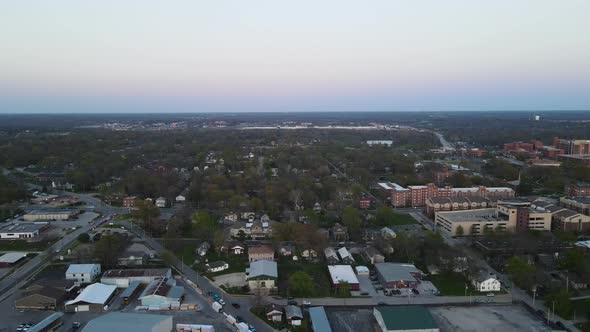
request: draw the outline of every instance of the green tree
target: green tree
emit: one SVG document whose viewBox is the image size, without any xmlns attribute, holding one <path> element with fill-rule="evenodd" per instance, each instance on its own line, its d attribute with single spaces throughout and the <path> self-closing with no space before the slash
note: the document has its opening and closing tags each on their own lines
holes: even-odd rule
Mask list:
<svg viewBox="0 0 590 332">
<path fill-rule="evenodd" d="M 519 257 L 513 256 L 508 260 L 507 264 L 506 269 L 509 274 L 512 281 L 518 286 L 522 288 L 527 288 L 534 283 L 535 267 L 530 265 Z"/>
<path fill-rule="evenodd" d="M 348 231 L 352 238 L 356 234 L 358 234 L 361 226 L 361 221 L 360 212 L 355 208 L 350 206 L 345 208 L 344 208 L 342 216 L 342 221 L 344 225 L 348 227 Z"/>
<path fill-rule="evenodd" d="M 160 215 L 159 208 L 150 202 L 143 200 L 138 200 L 135 205 L 135 209 L 131 211 L 131 214 L 134 219 L 141 221 L 143 228 L 149 228 L 151 222 Z"/>
<path fill-rule="evenodd" d="M 564 318 L 569 319 L 573 312 L 573 307 L 572 302 L 570 299 L 570 294 L 564 289 L 557 289 L 547 294 L 544 301 L 547 308 L 555 308 L 555 312 L 560 316 Z"/>
<path fill-rule="evenodd" d="M 81 233 L 77 238 L 78 241 L 82 243 L 88 243 L 90 240 L 90 235 L 87 233 Z"/>
<path fill-rule="evenodd" d="M 294 273 L 289 277 L 289 289 L 290 295 L 298 297 L 308 297 L 313 295 L 314 291 L 314 284 L 313 280 L 306 272 L 302 271 L 298 271 Z"/>
<path fill-rule="evenodd" d="M 456 229 L 456 233 L 455 231 L 456 236 L 463 236 L 464 234 L 464 229 L 460 224 Z"/>
<path fill-rule="evenodd" d="M 117 262 L 117 258 L 122 251 L 124 247 L 122 241 L 118 235 L 103 235 L 100 240 L 96 242 L 95 247 L 95 256 L 100 260 L 102 265 L 107 266 L 114 266 Z"/>
<path fill-rule="evenodd" d="M 375 222 L 377 226 L 389 226 L 392 222 L 395 217 L 393 210 L 391 208 L 384 206 L 377 208 L 376 219 L 375 217 Z"/>
<path fill-rule="evenodd" d="M 350 285 L 348 282 L 344 281 L 340 281 L 337 287 L 336 292 L 336 296 L 339 297 L 349 297 L 350 295 Z"/>
<path fill-rule="evenodd" d="M 205 211 L 197 211 L 192 216 L 192 226 L 193 236 L 198 239 L 212 241 L 215 232 L 218 227 L 218 225 L 212 217 Z"/>
</svg>

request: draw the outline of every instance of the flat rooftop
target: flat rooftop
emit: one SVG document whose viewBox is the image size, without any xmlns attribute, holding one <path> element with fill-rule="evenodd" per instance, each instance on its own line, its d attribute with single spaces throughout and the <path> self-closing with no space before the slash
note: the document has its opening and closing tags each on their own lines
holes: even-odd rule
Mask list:
<svg viewBox="0 0 590 332">
<path fill-rule="evenodd" d="M 159 276 L 165 276 L 169 273 L 170 269 L 163 268 L 161 269 L 124 269 L 108 270 L 103 274 L 102 278 L 113 278 L 130 277 Z"/>
<path fill-rule="evenodd" d="M 341 282 L 346 282 L 350 284 L 360 284 L 351 266 L 349 265 L 328 265 L 328 269 L 331 276 L 332 282 L 335 286 Z"/>
<path fill-rule="evenodd" d="M 24 215 L 37 215 L 56 214 L 71 214 L 77 211 L 72 210 L 62 209 L 61 209 L 46 209 L 42 210 L 35 210 L 27 213 Z"/>
<path fill-rule="evenodd" d="M 452 211 L 437 212 L 437 214 L 451 222 L 504 222 L 505 220 L 498 218 L 496 214 L 496 209 L 476 209 L 472 210 Z"/>
<path fill-rule="evenodd" d="M 10 224 L 0 227 L 0 232 L 5 233 L 27 233 L 34 232 L 40 230 L 46 226 L 45 224 L 30 223 L 22 222 L 20 223 Z"/>
</svg>

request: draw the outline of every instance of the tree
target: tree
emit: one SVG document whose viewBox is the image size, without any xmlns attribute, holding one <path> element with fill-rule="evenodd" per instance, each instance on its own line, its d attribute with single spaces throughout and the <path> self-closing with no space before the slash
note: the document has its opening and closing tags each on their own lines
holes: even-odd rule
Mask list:
<svg viewBox="0 0 590 332">
<path fill-rule="evenodd" d="M 211 241 L 215 232 L 218 227 L 218 225 L 210 216 L 207 211 L 197 211 L 192 216 L 192 224 L 193 236 L 198 239 Z"/>
<path fill-rule="evenodd" d="M 135 205 L 136 209 L 131 212 L 132 217 L 142 222 L 142 227 L 147 231 L 153 231 L 154 225 L 152 225 L 153 221 L 160 215 L 160 211 L 158 207 L 148 201 L 142 200 L 138 200 Z"/>
<path fill-rule="evenodd" d="M 78 241 L 82 243 L 88 243 L 90 240 L 90 235 L 87 233 L 81 233 L 77 238 Z"/>
<path fill-rule="evenodd" d="M 519 257 L 513 256 L 508 261 L 506 269 L 510 276 L 513 282 L 518 286 L 522 288 L 530 287 L 530 285 L 534 283 L 535 269 L 534 267 L 530 265 Z"/>
<path fill-rule="evenodd" d="M 120 238 L 118 235 L 105 235 L 95 244 L 95 256 L 101 261 L 102 265 L 108 266 L 112 266 L 116 265 L 118 257 L 124 247 Z"/>
<path fill-rule="evenodd" d="M 458 236 L 463 236 L 464 234 L 464 229 L 460 224 L 456 229 L 455 233 L 457 237 Z"/>
<path fill-rule="evenodd" d="M 355 208 L 350 206 L 345 208 L 344 208 L 342 216 L 342 221 L 344 225 L 348 227 L 348 231 L 351 237 L 358 236 L 361 225 L 361 221 L 360 212 Z"/>
<path fill-rule="evenodd" d="M 298 297 L 308 297 L 313 295 L 314 291 L 314 284 L 313 280 L 306 272 L 302 271 L 298 271 L 294 273 L 289 277 L 289 289 L 290 295 Z"/>
<path fill-rule="evenodd" d="M 375 221 L 377 226 L 389 226 L 395 217 L 393 210 L 388 207 L 384 206 L 377 209 L 377 211 Z"/>
<path fill-rule="evenodd" d="M 340 281 L 338 285 L 337 284 L 336 295 L 338 297 L 349 297 L 350 295 L 350 285 L 348 282 L 344 281 Z"/>
<path fill-rule="evenodd" d="M 573 307 L 572 302 L 570 299 L 570 294 L 564 289 L 558 289 L 553 291 L 546 295 L 545 300 L 545 305 L 548 308 L 555 308 L 555 312 L 560 316 L 567 319 L 572 315 L 573 311 Z"/>
</svg>

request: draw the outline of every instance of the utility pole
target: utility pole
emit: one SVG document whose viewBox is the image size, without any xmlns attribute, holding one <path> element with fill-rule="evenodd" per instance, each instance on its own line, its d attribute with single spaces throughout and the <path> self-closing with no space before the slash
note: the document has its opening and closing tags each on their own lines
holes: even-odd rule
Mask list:
<svg viewBox="0 0 590 332">
<path fill-rule="evenodd" d="M 533 308 L 535 308 L 535 304 L 536 290 L 536 286 L 533 290 L 533 300 L 532 304 Z"/>
<path fill-rule="evenodd" d="M 555 301 L 552 301 L 552 312 L 553 310 L 552 316 L 552 320 L 555 320 Z"/>
</svg>

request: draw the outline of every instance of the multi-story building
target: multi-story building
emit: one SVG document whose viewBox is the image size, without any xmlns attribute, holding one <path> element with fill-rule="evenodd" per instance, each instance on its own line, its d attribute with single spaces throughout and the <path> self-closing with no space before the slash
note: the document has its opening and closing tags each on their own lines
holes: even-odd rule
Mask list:
<svg viewBox="0 0 590 332">
<path fill-rule="evenodd" d="M 507 152 L 520 151 L 524 150 L 525 151 L 532 152 L 534 149 L 534 144 L 520 141 L 518 142 L 505 143 L 503 150 Z"/>
<path fill-rule="evenodd" d="M 414 207 L 425 206 L 427 199 L 437 197 L 483 197 L 492 200 L 496 200 L 504 198 L 514 197 L 516 192 L 512 189 L 507 187 L 484 187 L 484 186 L 464 188 L 457 188 L 445 187 L 441 188 L 432 183 L 426 185 L 412 186 L 404 188 L 397 184 L 393 183 L 379 183 L 379 187 L 385 189 L 391 196 L 391 204 L 395 207 Z"/>
<path fill-rule="evenodd" d="M 590 197 L 590 183 L 577 182 L 575 183 L 570 183 L 565 186 L 565 193 L 567 196 L 574 197 Z"/>
<path fill-rule="evenodd" d="M 496 205 L 495 201 L 492 201 L 486 198 L 482 197 L 472 196 L 474 197 L 435 197 L 427 199 L 426 204 L 426 212 L 429 217 L 433 218 L 436 212 L 441 211 L 458 211 L 463 210 L 476 209 L 489 208 Z"/>
<path fill-rule="evenodd" d="M 473 235 L 482 235 L 487 231 L 497 231 L 518 232 L 532 230 L 548 231 L 551 230 L 552 220 L 552 214 L 542 209 L 534 208 L 529 205 L 524 205 L 501 204 L 499 202 L 496 208 L 481 209 L 457 211 L 440 211 L 435 213 L 435 225 L 446 231 L 452 236 Z"/>
<path fill-rule="evenodd" d="M 565 151 L 562 149 L 550 146 L 541 146 L 538 150 L 544 158 L 556 159 L 558 157 L 557 156 L 565 154 Z"/>
<path fill-rule="evenodd" d="M 590 140 L 580 140 L 562 139 L 555 137 L 553 141 L 554 147 L 564 150 L 565 154 L 571 154 L 575 155 L 580 154 L 590 154 Z"/>
<path fill-rule="evenodd" d="M 590 154 L 562 154 L 564 155 L 559 155 L 557 156 L 557 160 L 564 162 L 568 162 L 569 163 L 583 166 L 590 167 Z"/>
<path fill-rule="evenodd" d="M 585 215 L 590 215 L 590 197 L 562 197 L 560 200 L 561 205 L 568 208 L 576 211 L 581 213 Z"/>
</svg>

